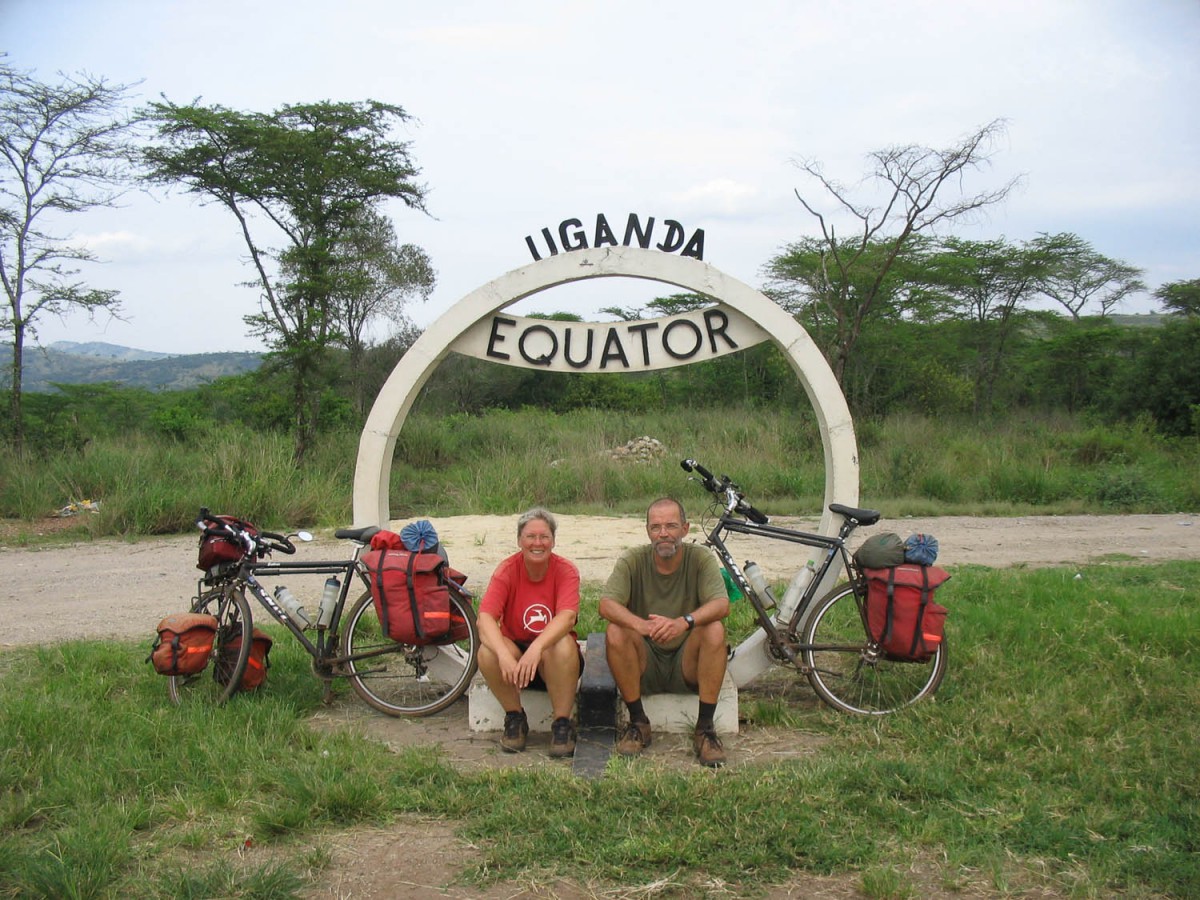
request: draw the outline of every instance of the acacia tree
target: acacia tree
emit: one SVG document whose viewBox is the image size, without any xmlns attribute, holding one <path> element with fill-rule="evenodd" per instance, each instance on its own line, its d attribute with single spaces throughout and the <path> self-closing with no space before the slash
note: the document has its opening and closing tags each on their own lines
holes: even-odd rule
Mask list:
<svg viewBox="0 0 1200 900">
<path fill-rule="evenodd" d="M 1190 279 L 1161 284 L 1153 294 L 1163 305 L 1167 312 L 1190 316 L 1200 316 L 1200 279 Z"/>
<path fill-rule="evenodd" d="M 436 276 L 430 259 L 424 250 L 412 244 L 399 244 L 392 222 L 374 210 L 364 207 L 360 216 L 339 239 L 335 252 L 335 288 L 333 308 L 343 345 L 347 351 L 349 368 L 356 404 L 360 413 L 365 410 L 367 394 L 364 362 L 367 348 L 366 334 L 368 325 L 382 319 L 390 321 L 389 335 L 409 339 L 412 325 L 404 310 L 413 298 L 427 299 L 435 286 Z"/>
<path fill-rule="evenodd" d="M 77 264 L 95 260 L 91 252 L 62 234 L 65 216 L 115 204 L 124 180 L 130 135 L 135 123 L 119 109 L 130 87 L 87 76 L 64 77 L 56 84 L 46 84 L 0 63 L 0 260 L 0 276 L 8 305 L 0 314 L 0 332 L 12 335 L 9 398 L 10 442 L 19 453 L 24 443 L 22 400 L 23 354 L 27 339 L 37 337 L 37 321 L 47 315 L 62 315 L 73 309 L 118 312 L 117 291 L 92 288 L 80 279 Z"/>
<path fill-rule="evenodd" d="M 329 373 L 328 348 L 344 339 L 337 300 L 353 294 L 347 283 L 357 277 L 345 260 L 351 234 L 385 198 L 399 198 L 410 208 L 424 211 L 425 188 L 413 180 L 419 173 L 410 155 L 409 144 L 391 139 L 390 129 L 410 119 L 401 107 L 369 100 L 355 103 L 322 102 L 284 106 L 272 113 L 238 112 L 218 106 L 179 105 L 166 101 L 149 105 L 144 114 L 156 126 L 159 143 L 144 150 L 143 158 L 150 180 L 165 185 L 183 185 L 186 191 L 228 209 L 236 219 L 246 245 L 260 295 L 259 312 L 244 317 L 252 332 L 266 339 L 275 359 L 289 374 L 296 439 L 295 458 L 302 459 L 316 434 L 323 384 Z"/>
<path fill-rule="evenodd" d="M 1025 310 L 1051 272 L 1061 268 L 1064 256 L 1070 249 L 1070 236 L 1046 236 L 1018 245 L 1011 244 L 1002 238 L 988 241 L 973 241 L 949 237 L 942 241 L 938 252 L 929 255 L 926 260 L 928 289 L 943 295 L 966 323 L 968 342 L 975 354 L 975 412 L 982 412 L 990 409 L 996 385 Z"/>
<path fill-rule="evenodd" d="M 1049 248 L 1056 257 L 1055 263 L 1049 266 L 1040 281 L 1039 288 L 1042 293 L 1066 308 L 1074 320 L 1078 321 L 1085 306 L 1094 301 L 1099 305 L 1101 317 L 1107 315 L 1122 301 L 1129 296 L 1147 290 L 1141 279 L 1142 270 L 1099 253 L 1085 240 L 1074 234 L 1064 233 L 1056 235 L 1041 235 L 1033 244 Z"/>
<path fill-rule="evenodd" d="M 801 162 L 800 168 L 815 180 L 832 200 L 837 213 L 852 220 L 854 226 L 848 235 L 839 234 L 834 221 L 796 190 L 796 197 L 821 228 L 821 262 L 817 281 L 810 286 L 818 292 L 832 319 L 831 365 L 840 384 L 865 322 L 888 293 L 888 277 L 906 245 L 916 236 L 1002 201 L 1016 184 L 1016 178 L 998 188 L 967 195 L 959 189 L 963 178 L 970 170 L 979 169 L 990 159 L 989 148 L 1004 131 L 1004 123 L 998 119 L 972 133 L 953 146 L 940 150 L 910 144 L 872 152 L 868 158 L 872 165 L 864 183 L 877 187 L 878 206 L 852 198 L 848 189 L 825 175 L 819 162 Z M 786 270 L 774 274 L 786 281 Z"/>
</svg>

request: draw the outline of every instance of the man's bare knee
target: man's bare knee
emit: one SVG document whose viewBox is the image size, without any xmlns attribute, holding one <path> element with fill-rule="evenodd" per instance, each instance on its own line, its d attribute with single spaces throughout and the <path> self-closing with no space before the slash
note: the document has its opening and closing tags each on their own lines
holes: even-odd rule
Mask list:
<svg viewBox="0 0 1200 900">
<path fill-rule="evenodd" d="M 609 623 L 606 629 L 606 651 L 626 652 L 634 647 L 633 637 L 640 637 L 632 631 L 614 623 Z"/>
<path fill-rule="evenodd" d="M 726 637 L 724 623 L 718 620 L 700 627 L 698 636 L 702 648 L 708 650 L 716 648 L 724 652 Z"/>
</svg>

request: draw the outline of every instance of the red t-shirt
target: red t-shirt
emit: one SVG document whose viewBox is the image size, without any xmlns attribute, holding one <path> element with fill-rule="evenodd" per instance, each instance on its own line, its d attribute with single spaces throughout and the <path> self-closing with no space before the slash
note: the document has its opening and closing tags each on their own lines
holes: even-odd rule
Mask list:
<svg viewBox="0 0 1200 900">
<path fill-rule="evenodd" d="M 558 612 L 567 609 L 579 610 L 580 597 L 579 593 L 580 577 L 577 567 L 571 562 L 552 553 L 546 574 L 540 582 L 530 581 L 522 555 L 519 551 L 500 563 L 493 575 L 480 602 L 480 612 L 487 612 L 499 621 L 501 633 L 506 637 L 523 645 L 532 642 L 543 631 Z"/>
</svg>

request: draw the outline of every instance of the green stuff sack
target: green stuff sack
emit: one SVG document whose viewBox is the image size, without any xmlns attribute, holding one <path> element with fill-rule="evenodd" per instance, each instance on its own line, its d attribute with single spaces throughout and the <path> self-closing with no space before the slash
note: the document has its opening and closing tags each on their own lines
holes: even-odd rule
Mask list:
<svg viewBox="0 0 1200 900">
<path fill-rule="evenodd" d="M 853 559 L 860 569 L 884 569 L 905 564 L 905 542 L 898 534 L 886 532 L 868 537 L 853 555 Z"/>
</svg>

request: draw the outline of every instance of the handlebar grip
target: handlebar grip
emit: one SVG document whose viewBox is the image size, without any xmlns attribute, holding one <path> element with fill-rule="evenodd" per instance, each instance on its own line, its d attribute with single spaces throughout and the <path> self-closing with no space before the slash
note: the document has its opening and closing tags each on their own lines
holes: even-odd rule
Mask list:
<svg viewBox="0 0 1200 900">
<path fill-rule="evenodd" d="M 767 524 L 769 521 L 769 517 L 754 507 L 749 505 L 745 505 L 744 509 L 746 517 L 756 524 Z"/>
<path fill-rule="evenodd" d="M 681 467 L 686 471 L 690 472 L 694 471 L 700 475 L 705 481 L 714 482 L 713 474 L 701 464 L 693 459 L 686 459 L 681 461 Z"/>
<path fill-rule="evenodd" d="M 262 531 L 259 536 L 263 539 L 271 541 L 273 545 L 272 549 L 277 550 L 286 554 L 293 554 L 297 551 L 293 543 L 287 536 L 272 532 Z"/>
</svg>

